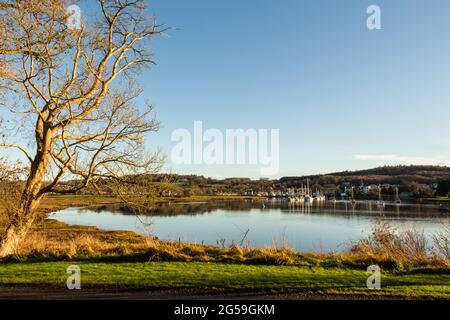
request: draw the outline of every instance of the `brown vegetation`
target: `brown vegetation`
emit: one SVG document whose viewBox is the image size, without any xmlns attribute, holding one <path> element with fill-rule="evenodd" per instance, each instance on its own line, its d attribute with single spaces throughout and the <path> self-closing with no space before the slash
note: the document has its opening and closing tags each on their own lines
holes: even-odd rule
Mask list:
<svg viewBox="0 0 450 320">
<path fill-rule="evenodd" d="M 435 235 L 432 243 L 426 238 L 423 231 L 412 229 L 400 232 L 393 228 L 387 222 L 380 222 L 375 225 L 370 236 L 357 242 L 351 249 L 351 253 L 394 260 L 401 264 L 422 265 L 427 264 L 448 264 L 450 261 L 449 249 L 450 229 L 445 232 Z"/>
<path fill-rule="evenodd" d="M 224 262 L 250 264 L 304 266 L 329 268 L 333 267 L 366 269 L 368 265 L 378 264 L 385 270 L 403 271 L 407 268 L 424 267 L 450 267 L 450 261 L 444 257 L 433 254 L 425 254 L 422 247 L 421 239 L 411 235 L 400 235 L 401 240 L 411 239 L 415 242 L 404 247 L 404 243 L 387 235 L 385 231 L 375 231 L 383 234 L 384 246 L 370 246 L 366 240 L 354 247 L 351 252 L 343 253 L 300 253 L 284 245 L 256 248 L 234 244 L 222 247 L 178 242 L 167 242 L 154 238 L 141 236 L 133 232 L 121 231 L 104 231 L 94 227 L 68 226 L 63 223 L 52 220 L 48 220 L 39 226 L 35 227 L 27 238 L 9 260 L 32 261 L 89 260 L 156 262 L 161 261 L 177 261 Z M 385 248 L 390 251 L 381 251 Z M 366 243 L 364 248 L 361 243 Z"/>
</svg>

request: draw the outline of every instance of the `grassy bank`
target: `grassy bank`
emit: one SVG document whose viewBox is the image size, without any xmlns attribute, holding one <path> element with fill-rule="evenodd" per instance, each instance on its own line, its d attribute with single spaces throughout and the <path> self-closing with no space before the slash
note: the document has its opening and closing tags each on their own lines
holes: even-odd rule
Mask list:
<svg viewBox="0 0 450 320">
<path fill-rule="evenodd" d="M 367 273 L 363 271 L 337 268 L 316 268 L 283 266 L 252 266 L 232 264 L 191 262 L 115 263 L 55 262 L 52 263 L 17 263 L 5 264 L 0 267 L 0 284 L 4 286 L 14 284 L 39 286 L 65 287 L 68 275 L 66 270 L 69 265 L 77 264 L 80 268 L 82 287 L 114 287 L 140 289 L 186 288 L 203 289 L 214 292 L 235 291 L 274 293 L 298 292 L 309 293 L 363 295 L 373 295 L 395 297 L 418 298 L 433 298 L 450 299 L 450 272 L 446 270 L 418 270 L 407 273 L 382 273 L 381 290 L 370 290 L 366 288 Z"/>
<path fill-rule="evenodd" d="M 424 250 L 420 240 L 413 237 L 401 238 L 393 237 L 389 229 L 384 228 L 376 231 L 376 238 L 371 238 L 354 246 L 352 251 L 339 253 L 298 252 L 286 245 L 257 248 L 246 246 L 242 247 L 237 244 L 229 246 L 217 246 L 185 243 L 176 241 L 162 241 L 156 238 L 142 236 L 130 231 L 105 231 L 95 227 L 77 226 L 70 226 L 55 220 L 48 220 L 42 225 L 36 226 L 19 248 L 15 254 L 4 261 L 36 262 L 55 261 L 133 262 L 199 262 L 232 263 L 242 265 L 264 265 L 333 268 L 344 268 L 360 270 L 364 270 L 370 265 L 376 264 L 386 271 L 408 271 L 420 267 L 429 267 L 450 268 L 450 259 L 428 254 Z"/>
</svg>

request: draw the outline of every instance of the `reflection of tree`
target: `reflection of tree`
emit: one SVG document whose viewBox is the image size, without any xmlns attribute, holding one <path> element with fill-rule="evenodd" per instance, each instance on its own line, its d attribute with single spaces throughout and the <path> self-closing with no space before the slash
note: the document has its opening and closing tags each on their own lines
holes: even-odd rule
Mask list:
<svg viewBox="0 0 450 320">
<path fill-rule="evenodd" d="M 438 206 L 432 205 L 415 204 L 407 205 L 387 205 L 381 210 L 376 206 L 368 202 L 363 202 L 352 206 L 343 202 L 334 203 L 330 202 L 320 203 L 315 203 L 306 209 L 301 205 L 291 204 L 285 201 L 264 202 L 266 210 L 262 211 L 263 213 L 268 209 L 280 210 L 284 214 L 300 214 L 304 213 L 322 215 L 356 215 L 365 216 L 382 215 L 388 217 L 409 217 L 426 218 L 449 217 L 449 215 L 440 211 Z M 116 214 L 137 216 L 141 219 L 154 216 L 201 215 L 214 212 L 218 210 L 235 211 L 246 211 L 250 212 L 253 209 L 261 209 L 262 205 L 262 200 L 243 200 L 239 201 L 222 201 L 179 203 L 160 203 L 145 208 L 141 206 L 137 207 L 122 205 L 97 206 L 88 210 L 98 212 L 106 211 Z"/>
<path fill-rule="evenodd" d="M 261 205 L 252 204 L 252 201 L 216 201 L 212 202 L 175 203 L 162 203 L 146 208 L 141 207 L 137 208 L 124 205 L 113 205 L 97 206 L 88 210 L 98 212 L 107 211 L 113 213 L 125 215 L 156 216 L 192 215 L 199 215 L 212 212 L 221 209 L 231 211 L 249 211 L 253 208 L 259 208 Z"/>
</svg>

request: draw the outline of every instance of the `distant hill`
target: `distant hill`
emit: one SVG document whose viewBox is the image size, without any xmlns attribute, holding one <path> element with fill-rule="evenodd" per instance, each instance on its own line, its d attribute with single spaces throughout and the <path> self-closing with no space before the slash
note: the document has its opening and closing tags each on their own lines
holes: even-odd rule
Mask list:
<svg viewBox="0 0 450 320">
<path fill-rule="evenodd" d="M 371 169 L 362 170 L 356 171 L 348 171 L 333 173 L 330 175 L 345 176 L 352 176 L 371 175 L 390 176 L 413 175 L 419 175 L 431 177 L 437 177 L 441 176 L 450 175 L 450 167 L 440 166 L 412 166 L 384 166 Z"/>
<path fill-rule="evenodd" d="M 422 184 L 431 184 L 446 179 L 450 179 L 450 167 L 440 166 L 412 166 L 386 166 L 370 169 L 355 171 L 348 171 L 338 172 L 320 175 L 314 175 L 298 177 L 284 177 L 280 179 L 280 183 L 285 184 L 285 183 L 289 184 L 300 181 L 305 181 L 308 177 L 311 183 L 324 184 L 339 184 L 345 182 L 349 182 L 353 184 L 358 184 L 362 183 L 367 184 L 399 184 L 403 182 L 414 182 Z"/>
<path fill-rule="evenodd" d="M 317 175 L 285 177 L 278 179 L 265 179 L 253 180 L 243 177 L 239 177 L 223 179 L 217 179 L 196 175 L 160 174 L 155 174 L 138 178 L 157 188 L 161 194 L 184 195 L 202 195 L 235 194 L 245 195 L 276 191 L 285 191 L 291 188 L 298 188 L 302 185 L 306 185 L 308 179 L 312 190 L 322 190 L 330 193 L 341 190 L 348 184 L 355 186 L 368 185 L 399 185 L 400 192 L 407 192 L 421 196 L 433 194 L 436 186 L 434 184 L 442 180 L 450 180 L 450 167 L 436 166 L 386 166 L 366 170 L 337 172 Z M 108 180 L 97 183 L 105 192 L 109 192 Z M 60 184 L 79 183 L 76 181 L 69 181 Z M 385 187 L 389 192 L 393 192 L 392 187 Z"/>
</svg>

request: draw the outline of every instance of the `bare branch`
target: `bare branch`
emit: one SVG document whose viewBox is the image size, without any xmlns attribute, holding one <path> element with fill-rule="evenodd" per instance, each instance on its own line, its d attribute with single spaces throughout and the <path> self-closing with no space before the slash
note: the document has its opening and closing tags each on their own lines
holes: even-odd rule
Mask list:
<svg viewBox="0 0 450 320">
<path fill-rule="evenodd" d="M 27 158 L 30 162 L 31 163 L 33 161 L 31 157 L 27 151 L 21 146 L 17 144 L 10 144 L 0 143 L 0 147 L 15 148 L 22 152 Z"/>
</svg>

